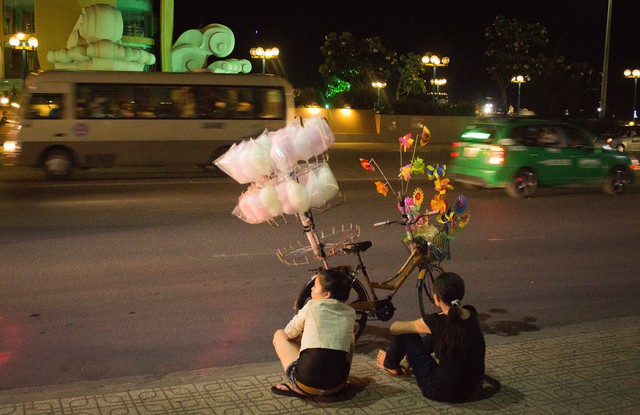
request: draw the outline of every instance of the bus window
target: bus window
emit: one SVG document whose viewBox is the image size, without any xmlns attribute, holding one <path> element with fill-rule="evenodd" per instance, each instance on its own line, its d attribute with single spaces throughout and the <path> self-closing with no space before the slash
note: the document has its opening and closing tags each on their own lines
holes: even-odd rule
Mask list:
<svg viewBox="0 0 640 415">
<path fill-rule="evenodd" d="M 63 101 L 64 96 L 61 94 L 42 94 L 36 93 L 31 96 L 27 113 L 27 119 L 62 119 Z"/>
</svg>

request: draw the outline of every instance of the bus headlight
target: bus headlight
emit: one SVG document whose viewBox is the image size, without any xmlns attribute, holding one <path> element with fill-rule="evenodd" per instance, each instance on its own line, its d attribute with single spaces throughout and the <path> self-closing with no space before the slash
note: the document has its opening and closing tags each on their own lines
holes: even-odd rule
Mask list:
<svg viewBox="0 0 640 415">
<path fill-rule="evenodd" d="M 20 149 L 20 146 L 18 142 L 14 141 L 5 141 L 3 144 L 3 153 L 6 154 L 14 154 L 19 153 Z"/>
</svg>

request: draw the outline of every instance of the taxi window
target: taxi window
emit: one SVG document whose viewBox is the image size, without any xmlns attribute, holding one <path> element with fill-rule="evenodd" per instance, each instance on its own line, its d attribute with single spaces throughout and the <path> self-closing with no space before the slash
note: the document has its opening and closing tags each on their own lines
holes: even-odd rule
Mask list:
<svg viewBox="0 0 640 415">
<path fill-rule="evenodd" d="M 567 142 L 567 147 L 592 147 L 592 139 L 581 130 L 574 128 L 568 127 L 566 128 Z"/>
<path fill-rule="evenodd" d="M 522 126 L 514 129 L 511 135 L 514 140 L 526 146 L 533 146 L 556 147 L 564 146 L 565 142 L 564 135 L 560 128 L 553 126 Z"/>
</svg>

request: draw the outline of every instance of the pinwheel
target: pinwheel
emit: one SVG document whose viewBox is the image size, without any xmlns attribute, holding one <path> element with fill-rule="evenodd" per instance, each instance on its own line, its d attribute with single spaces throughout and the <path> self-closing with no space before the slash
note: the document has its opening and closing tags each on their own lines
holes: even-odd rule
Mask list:
<svg viewBox="0 0 640 415">
<path fill-rule="evenodd" d="M 375 171 L 375 169 L 373 165 L 371 164 L 370 160 L 365 160 L 367 159 L 360 158 L 360 162 L 362 167 L 367 171 L 371 171 L 371 172 Z"/>
<path fill-rule="evenodd" d="M 416 157 L 414 161 L 412 163 L 412 174 L 423 174 L 425 171 L 425 165 L 423 159 L 419 157 Z"/>
<path fill-rule="evenodd" d="M 448 209 L 438 217 L 438 222 L 445 225 L 448 224 L 452 224 L 455 217 L 455 212 L 449 209 Z"/>
<path fill-rule="evenodd" d="M 404 136 L 399 138 L 400 146 L 404 151 L 405 152 L 411 147 L 414 141 L 411 133 L 409 133 Z"/>
<path fill-rule="evenodd" d="M 429 180 L 432 181 L 438 179 L 445 176 L 446 172 L 446 165 L 441 165 L 437 163 L 434 163 L 434 164 L 427 166 L 427 175 Z"/>
<path fill-rule="evenodd" d="M 412 166 L 413 165 L 409 164 L 400 168 L 400 173 L 399 171 L 398 177 L 400 177 L 407 181 L 411 179 Z"/>
<path fill-rule="evenodd" d="M 429 130 L 426 126 L 423 126 L 423 127 L 420 139 L 420 145 L 423 146 L 427 145 L 429 143 L 431 136 L 431 134 Z"/>
<path fill-rule="evenodd" d="M 446 211 L 447 205 L 445 199 L 439 194 L 438 194 L 431 200 L 430 204 L 431 210 L 441 212 L 439 213 L 443 213 Z"/>
<path fill-rule="evenodd" d="M 447 178 L 441 178 L 443 179 L 439 179 L 435 180 L 435 187 L 436 191 L 443 195 L 449 190 L 453 189 L 453 187 L 450 183 L 450 180 Z"/>
<path fill-rule="evenodd" d="M 377 192 L 380 193 L 386 197 L 388 192 L 388 188 L 385 182 L 377 181 L 375 183 Z"/>
<path fill-rule="evenodd" d="M 469 222 L 470 220 L 470 216 L 469 214 L 465 214 L 461 216 L 460 215 L 458 225 L 460 228 L 464 228 Z"/>
</svg>

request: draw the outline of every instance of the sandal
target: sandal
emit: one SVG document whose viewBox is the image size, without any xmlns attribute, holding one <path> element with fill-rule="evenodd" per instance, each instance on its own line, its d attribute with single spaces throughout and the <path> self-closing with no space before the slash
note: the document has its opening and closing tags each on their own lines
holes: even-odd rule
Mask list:
<svg viewBox="0 0 640 415">
<path fill-rule="evenodd" d="M 386 352 L 382 350 L 379 350 L 376 361 L 378 367 L 382 368 L 383 369 L 393 376 L 400 376 L 407 375 L 408 373 L 404 367 L 399 365 L 397 369 L 390 369 L 384 366 L 384 359 L 386 355 Z"/>
<path fill-rule="evenodd" d="M 287 383 L 281 383 L 281 384 L 274 386 L 271 387 L 271 392 L 276 395 L 290 397 L 300 397 L 302 398 L 306 396 L 302 394 L 297 392 Z M 282 389 L 277 386 L 282 386 L 286 388 L 287 389 Z"/>
</svg>

